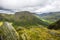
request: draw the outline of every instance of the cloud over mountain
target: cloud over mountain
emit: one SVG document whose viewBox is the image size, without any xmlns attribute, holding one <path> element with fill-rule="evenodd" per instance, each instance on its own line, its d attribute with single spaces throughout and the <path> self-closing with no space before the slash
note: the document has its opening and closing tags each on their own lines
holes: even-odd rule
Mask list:
<svg viewBox="0 0 60 40">
<path fill-rule="evenodd" d="M 56 11 L 60 11 L 60 0 L 0 0 L 0 8 L 2 7 L 3 8 L 11 10 L 15 10 L 18 11 L 16 10 L 21 11 L 26 11 L 39 12 L 45 12 Z M 2 9 L 0 9 L 0 10 L 1 10 Z"/>
</svg>

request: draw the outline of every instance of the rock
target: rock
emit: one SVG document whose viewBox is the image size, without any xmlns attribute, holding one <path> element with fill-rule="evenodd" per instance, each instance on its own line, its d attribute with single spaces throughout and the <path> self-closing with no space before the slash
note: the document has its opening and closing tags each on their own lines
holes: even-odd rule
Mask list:
<svg viewBox="0 0 60 40">
<path fill-rule="evenodd" d="M 3 40 L 19 40 L 19 36 L 15 29 L 14 28 L 10 23 L 6 22 L 4 22 L 2 26 L 0 28 L 1 33 L 0 33 L 3 38 Z"/>
</svg>

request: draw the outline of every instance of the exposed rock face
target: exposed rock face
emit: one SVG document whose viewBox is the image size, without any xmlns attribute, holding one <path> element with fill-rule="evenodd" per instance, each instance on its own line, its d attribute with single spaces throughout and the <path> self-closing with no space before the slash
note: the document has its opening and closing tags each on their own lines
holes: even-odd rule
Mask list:
<svg viewBox="0 0 60 40">
<path fill-rule="evenodd" d="M 7 22 L 3 22 L 5 23 L 0 27 L 0 35 L 2 36 L 1 40 L 3 37 L 3 40 L 19 40 L 19 35 L 18 34 L 11 24 Z"/>
</svg>

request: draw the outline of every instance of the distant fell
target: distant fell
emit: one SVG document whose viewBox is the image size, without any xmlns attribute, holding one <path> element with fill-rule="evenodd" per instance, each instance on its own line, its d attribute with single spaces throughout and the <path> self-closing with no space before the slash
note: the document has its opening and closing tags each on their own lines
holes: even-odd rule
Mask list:
<svg viewBox="0 0 60 40">
<path fill-rule="evenodd" d="M 12 22 L 14 24 L 12 25 L 19 26 L 27 26 L 36 25 L 40 25 L 47 26 L 47 22 L 45 22 L 35 16 L 37 14 L 33 13 L 32 13 L 28 11 L 20 11 L 22 12 L 17 12 L 14 14 L 4 14 L 0 13 L 0 21 L 5 21 Z"/>
<path fill-rule="evenodd" d="M 21 12 L 16 12 L 15 15 L 15 21 L 18 22 L 19 25 L 23 25 L 24 26 L 29 25 L 27 26 L 32 25 L 45 25 L 46 23 L 35 16 L 35 13 L 32 13 L 27 11 L 23 11 Z"/>
<path fill-rule="evenodd" d="M 60 12 L 51 12 L 47 13 L 37 14 L 37 15 L 46 20 L 48 20 L 54 22 L 55 22 L 60 19 Z"/>
</svg>

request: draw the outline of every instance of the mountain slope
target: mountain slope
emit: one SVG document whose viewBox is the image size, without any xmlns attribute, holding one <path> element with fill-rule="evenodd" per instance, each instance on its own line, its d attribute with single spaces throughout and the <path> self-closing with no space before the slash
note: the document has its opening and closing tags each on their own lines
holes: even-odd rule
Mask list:
<svg viewBox="0 0 60 40">
<path fill-rule="evenodd" d="M 0 21 L 5 21 L 12 22 L 14 24 L 12 25 L 19 26 L 27 26 L 36 25 L 40 25 L 47 26 L 49 24 L 47 22 L 43 21 L 39 18 L 35 16 L 35 13 L 32 13 L 27 11 L 23 11 L 21 12 L 17 12 L 14 14 L 4 14 L 0 13 Z"/>
<path fill-rule="evenodd" d="M 21 26 L 27 26 L 28 25 L 29 26 L 29 25 L 45 25 L 46 26 L 47 25 L 46 22 L 42 21 L 41 19 L 37 18 L 34 13 L 31 13 L 27 11 L 23 11 L 23 12 L 17 12 L 17 13 L 15 13 L 15 21 L 16 21 L 16 23 L 18 22 L 18 25 L 21 25 Z M 15 25 L 16 25 L 16 24 Z"/>
<path fill-rule="evenodd" d="M 52 12 L 48 13 L 44 13 L 39 15 L 38 13 L 37 15 L 46 20 L 48 20 L 54 22 L 55 22 L 60 19 L 60 12 Z"/>
<path fill-rule="evenodd" d="M 17 26 L 17 29 L 13 29 L 15 28 L 11 25 L 9 25 L 11 24 L 6 22 L 2 24 L 4 26 L 0 26 L 0 39 L 2 35 L 2 39 L 0 40 L 60 40 L 60 32 L 55 30 L 50 30 L 42 26 L 37 26 L 27 29 L 29 28 L 20 27 L 18 28 Z"/>
<path fill-rule="evenodd" d="M 52 29 L 60 30 L 60 20 L 58 20 L 58 21 L 48 26 L 50 27 L 47 28 Z"/>
<path fill-rule="evenodd" d="M 24 40 L 60 40 L 60 35 L 59 37 L 60 33 L 60 32 L 55 30 L 50 30 L 42 26 L 35 26 L 37 27 L 28 28 L 30 29 L 24 28 L 23 27 L 17 30 L 17 31 L 22 38 Z"/>
</svg>

